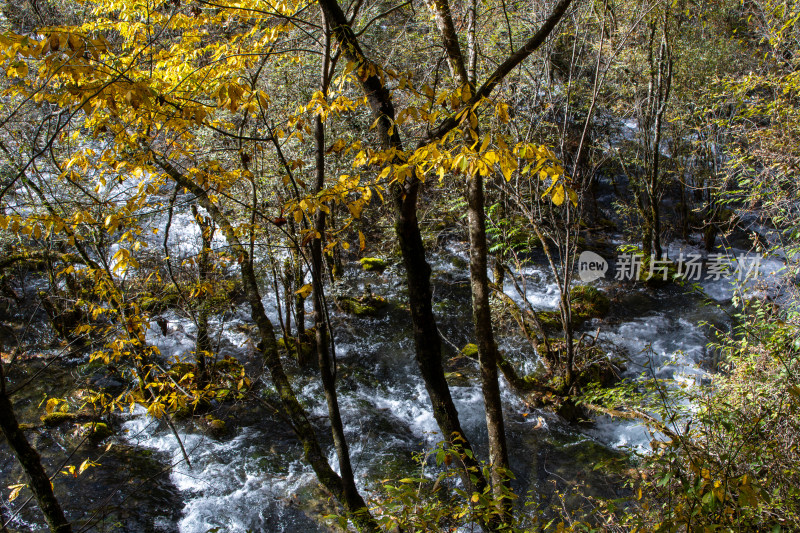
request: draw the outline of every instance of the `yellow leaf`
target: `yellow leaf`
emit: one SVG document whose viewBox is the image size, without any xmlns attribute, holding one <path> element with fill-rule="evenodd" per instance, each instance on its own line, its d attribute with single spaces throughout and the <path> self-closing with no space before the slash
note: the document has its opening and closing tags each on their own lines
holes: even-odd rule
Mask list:
<svg viewBox="0 0 800 533">
<path fill-rule="evenodd" d="M 551 198 L 553 203 L 557 206 L 563 205 L 565 198 L 565 191 L 563 185 L 559 185 L 553 189 Z"/>
<path fill-rule="evenodd" d="M 14 77 L 23 78 L 27 76 L 28 72 L 28 65 L 23 61 L 17 61 L 10 66 L 7 71 L 8 77 Z"/>
<path fill-rule="evenodd" d="M 570 199 L 574 207 L 577 207 L 578 203 L 578 197 L 577 192 L 570 188 L 566 188 Z"/>
<path fill-rule="evenodd" d="M 514 168 L 510 166 L 505 165 L 501 165 L 501 170 L 503 174 L 506 181 L 507 183 L 511 180 Z"/>
<path fill-rule="evenodd" d="M 365 237 L 363 233 L 359 230 L 358 232 L 359 236 L 359 243 L 360 251 L 363 251 L 365 248 Z"/>
<path fill-rule="evenodd" d="M 464 85 L 464 86 L 461 92 L 461 98 L 463 102 L 468 102 L 472 96 L 471 90 L 469 86 L 470 85 Z"/>
<path fill-rule="evenodd" d="M 473 503 L 477 503 L 479 501 L 480 497 L 478 493 L 477 492 L 472 494 L 471 500 Z"/>
<path fill-rule="evenodd" d="M 510 121 L 510 117 L 507 111 L 509 105 L 501 103 L 502 104 L 497 104 L 496 109 L 496 114 L 500 119 L 503 123 L 507 123 Z"/>
<path fill-rule="evenodd" d="M 82 474 L 84 471 L 90 467 L 96 466 L 100 466 L 96 463 L 95 463 L 89 459 L 85 459 L 78 469 L 78 474 Z"/>
<path fill-rule="evenodd" d="M 294 292 L 304 298 L 308 297 L 308 296 L 312 291 L 312 286 L 310 283 L 304 285 L 299 289 Z"/>
<path fill-rule="evenodd" d="M 55 411 L 61 401 L 61 400 L 54 398 L 50 398 L 49 400 L 48 398 L 45 408 L 46 408 L 46 412 L 49 414 Z"/>
<path fill-rule="evenodd" d="M 8 487 L 12 491 L 9 495 L 9 502 L 14 501 L 18 496 L 22 488 L 26 487 L 26 484 L 16 484 Z"/>
</svg>

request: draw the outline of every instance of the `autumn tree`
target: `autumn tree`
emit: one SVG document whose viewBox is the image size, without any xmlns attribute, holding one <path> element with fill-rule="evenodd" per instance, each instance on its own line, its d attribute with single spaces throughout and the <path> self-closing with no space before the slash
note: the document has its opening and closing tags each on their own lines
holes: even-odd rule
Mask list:
<svg viewBox="0 0 800 533">
<path fill-rule="evenodd" d="M 43 142 L 36 131 L 3 195 L 23 183 L 40 200 L 43 210 L 35 214 L 17 213 L 4 216 L 3 225 L 35 247 L 53 242 L 80 257 L 95 288 L 89 308 L 114 326 L 113 337 L 93 357 L 109 363 L 131 365 L 139 385 L 124 401 L 146 403 L 153 415 L 168 417 L 174 408 L 203 400 L 203 390 L 187 390 L 169 378 L 146 334 L 151 317 L 130 291 L 141 272 L 138 252 L 149 245 L 142 228 L 148 210 L 166 205 L 165 195 L 184 194 L 203 235 L 197 273 L 202 285 L 209 273 L 210 236 L 215 226 L 227 243 L 227 255 L 235 263 L 259 338 L 259 347 L 285 413 L 302 444 L 305 458 L 361 531 L 378 529 L 365 501 L 356 488 L 337 399 L 324 306 L 321 255 L 342 242 L 341 228 L 328 228 L 325 221 L 338 203 L 350 215 L 339 223 L 346 228 L 374 198 L 389 193 L 396 212 L 396 232 L 404 260 L 417 359 L 441 433 L 461 455 L 465 485 L 478 494 L 489 494 L 492 483 L 502 499 L 506 494 L 504 471 L 507 463 L 488 295 L 482 179 L 496 173 L 508 179 L 522 158 L 547 175 L 554 203 L 563 203 L 570 187 L 550 152 L 530 143 L 518 143 L 479 125 L 487 117 L 510 121 L 507 104 L 489 99 L 497 86 L 545 41 L 569 7 L 570 0 L 559 1 L 535 33 L 478 81 L 474 21 L 468 60 L 464 61 L 450 20 L 439 24 L 455 77 L 449 87 L 417 86 L 409 75 L 370 59 L 355 28 L 358 5 L 348 14 L 334 1 L 320 0 L 321 17 L 308 16 L 305 4 L 263 2 L 245 6 L 223 3 L 158 4 L 92 3 L 93 23 L 41 29 L 37 35 L 6 34 L 1 41 L 7 53 L 6 71 L 17 80 L 8 92 L 17 102 L 9 117 L 27 105 L 58 110 L 41 123 L 48 134 Z M 494 469 L 491 485 L 485 478 L 460 424 L 443 369 L 441 341 L 433 311 L 430 273 L 416 209 L 426 174 L 445 179 L 454 174 L 466 174 L 470 199 L 474 305 Z M 286 230 L 296 259 L 310 256 L 318 363 L 339 463 L 338 474 L 331 467 L 305 410 L 298 400 L 278 350 L 275 326 L 264 311 L 261 265 L 255 246 Z M 363 115 L 368 108 L 367 139 L 327 138 L 336 118 Z M 290 83 L 275 86 L 296 62 L 316 67 L 299 102 Z M 27 174 L 41 164 L 81 202 L 60 201 L 51 193 L 49 175 L 32 181 Z M 329 179 L 326 153 L 345 155 L 351 172 Z M 204 375 L 208 331 L 198 339 L 198 371 Z M 197 327 L 206 331 L 207 309 L 201 299 Z M 98 195 L 116 188 L 125 188 L 120 198 Z M 91 142 L 76 142 L 82 131 L 91 133 Z M 433 9 L 443 14 L 450 7 L 440 2 Z M 452 109 L 433 107 L 446 101 Z M 498 527 L 493 517 L 485 524 Z"/>
</svg>

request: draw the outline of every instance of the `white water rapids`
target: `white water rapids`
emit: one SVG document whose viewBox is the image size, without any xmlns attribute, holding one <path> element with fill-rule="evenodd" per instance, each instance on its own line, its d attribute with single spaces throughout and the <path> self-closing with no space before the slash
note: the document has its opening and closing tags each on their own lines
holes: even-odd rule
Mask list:
<svg viewBox="0 0 800 533">
<path fill-rule="evenodd" d="M 182 533 L 204 533 L 217 527 L 222 531 L 319 531 L 318 519 L 305 503 L 314 494 L 315 478 L 309 467 L 303 463 L 299 447 L 275 419 L 236 427 L 233 437 L 221 440 L 183 429 L 180 436 L 192 462 L 191 469 L 183 460 L 175 436 L 140 410 L 124 424 L 126 442 L 163 453 L 165 460 L 177 464 L 170 475 L 185 504 L 177 528 Z M 413 356 L 413 343 L 403 309 L 377 318 L 336 317 L 337 359 L 340 365 L 340 401 L 359 487 L 368 495 L 375 480 L 412 469 L 411 453 L 432 448 L 440 438 Z M 725 322 L 720 311 L 699 305 L 681 290 L 651 291 L 630 289 L 618 317 L 601 326 L 601 338 L 624 349 L 630 358 L 627 376 L 637 376 L 649 361 L 659 378 L 694 382 L 707 374 L 701 367 L 709 340 L 699 321 Z M 648 449 L 651 435 L 638 423 L 599 418 L 590 428 L 574 428 L 548 412 L 529 409 L 502 384 L 511 451 L 512 469 L 521 470 L 522 487 L 531 490 L 541 486 L 562 462 L 557 451 L 593 443 L 612 448 Z M 437 309 L 443 336 L 460 346 L 469 341 L 472 331 L 468 308 L 462 299 L 453 304 L 449 290 L 464 292 L 463 250 L 454 247 L 434 260 Z M 480 452 L 486 446 L 482 395 L 476 381 L 456 380 L 451 389 L 465 430 Z M 242 327 L 249 319 L 244 307 L 233 310 L 212 326 L 221 332 L 221 353 L 242 359 L 253 356 Z M 147 339 L 157 345 L 165 357 L 185 357 L 193 348 L 193 324 L 171 313 L 167 336 L 154 328 Z M 528 301 L 537 309 L 555 309 L 558 291 L 543 269 L 532 267 L 524 271 Z M 368 281 L 377 294 L 402 302 L 402 282 L 396 270 L 385 275 L 357 273 L 350 275 L 351 290 L 360 291 Z M 326 443 L 327 435 L 323 421 L 327 414 L 320 384 L 309 376 L 296 387 Z M 722 281 L 705 285 L 708 294 L 722 301 L 730 297 Z M 503 350 L 525 349 L 512 334 L 500 338 Z M 271 294 L 263 298 L 273 320 L 278 317 Z M 329 461 L 336 466 L 335 455 L 329 445 Z M 519 298 L 511 286 L 506 287 L 508 295 Z M 177 527 L 164 520 L 163 531 Z M 566 476 L 584 467 L 575 464 Z M 767 262 L 765 270 L 778 266 Z M 540 441 L 551 442 L 545 449 Z"/>
</svg>

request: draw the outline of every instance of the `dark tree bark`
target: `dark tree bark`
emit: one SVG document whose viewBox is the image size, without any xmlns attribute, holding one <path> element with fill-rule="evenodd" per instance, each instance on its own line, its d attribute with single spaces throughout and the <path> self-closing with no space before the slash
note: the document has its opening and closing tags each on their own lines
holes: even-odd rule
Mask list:
<svg viewBox="0 0 800 533">
<path fill-rule="evenodd" d="M 660 165 L 661 159 L 660 147 L 662 135 L 664 115 L 670 95 L 673 72 L 673 63 L 671 55 L 671 45 L 668 35 L 666 14 L 663 22 L 663 36 L 658 48 L 658 58 L 653 58 L 653 43 L 656 30 L 655 22 L 651 27 L 649 60 L 651 78 L 648 86 L 647 109 L 645 119 L 645 139 L 648 144 L 646 151 L 648 166 L 646 170 L 644 207 L 646 223 L 643 247 L 647 257 L 651 252 L 657 261 L 662 259 L 660 203 L 663 188 Z"/>
<path fill-rule="evenodd" d="M 417 363 L 431 401 L 434 416 L 444 436 L 453 447 L 461 451 L 464 464 L 477 480 L 473 487 L 481 492 L 487 484 L 480 471 L 480 465 L 474 455 L 461 427 L 457 412 L 446 380 L 442 363 L 441 340 L 432 307 L 432 292 L 430 282 L 431 269 L 426 260 L 417 214 L 417 202 L 420 184 L 419 180 L 413 178 L 393 187 L 393 195 L 397 216 L 395 226 L 406 271 L 409 302 L 413 324 Z M 393 127 L 395 112 L 389 91 L 385 88 L 378 75 L 378 68 L 364 54 L 339 4 L 334 0 L 319 0 L 319 4 L 345 57 L 356 64 L 360 82 L 377 122 L 376 126 L 380 140 L 384 147 L 403 148 L 398 129 Z M 467 487 L 473 488 L 469 473 L 465 471 L 462 476 Z"/>
<path fill-rule="evenodd" d="M 508 454 L 498 377 L 497 358 L 497 347 L 494 339 L 489 294 L 487 267 L 488 250 L 485 225 L 486 221 L 483 178 L 478 173 L 467 178 L 468 223 L 470 242 L 470 273 L 474 329 L 479 359 L 481 382 L 489 444 L 492 489 L 505 515 L 510 511 L 509 501 L 503 499 L 510 489 L 508 485 Z M 432 5 L 454 77 L 459 85 L 474 91 L 474 85 L 468 76 L 450 12 L 448 0 L 435 0 Z"/>
</svg>

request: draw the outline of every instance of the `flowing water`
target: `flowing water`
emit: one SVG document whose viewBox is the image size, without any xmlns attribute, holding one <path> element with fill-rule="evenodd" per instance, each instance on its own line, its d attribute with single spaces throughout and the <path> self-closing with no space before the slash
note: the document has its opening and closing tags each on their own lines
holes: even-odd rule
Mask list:
<svg viewBox="0 0 800 533">
<path fill-rule="evenodd" d="M 83 445 L 68 464 L 91 458 L 101 464 L 76 479 L 61 475 L 56 485 L 71 518 L 85 520 L 97 508 L 103 512 L 89 529 L 104 531 L 176 531 L 187 533 L 214 531 L 328 531 L 322 517 L 334 508 L 319 488 L 290 430 L 265 402 L 221 406 L 218 416 L 226 421 L 227 434 L 214 438 L 190 425 L 179 425 L 179 434 L 192 464 L 186 464 L 173 433 L 141 409 L 124 415 L 109 446 Z M 351 294 L 373 291 L 391 303 L 378 317 L 352 317 L 333 311 L 341 408 L 359 488 L 368 496 L 381 479 L 406 476 L 417 468 L 414 455 L 434 447 L 441 438 L 429 407 L 425 389 L 414 362 L 410 320 L 404 306 L 403 275 L 392 267 L 383 274 L 362 272 L 353 268 L 337 290 Z M 610 317 L 586 325 L 587 332 L 600 328 L 603 345 L 628 356 L 627 375 L 633 378 L 648 369 L 661 378 L 696 383 L 706 377 L 710 360 L 708 326 L 729 327 L 725 312 L 684 287 L 649 288 L 606 281 L 603 287 L 613 297 Z M 651 437 L 640 424 L 600 418 L 591 424 L 571 425 L 550 413 L 530 408 L 503 385 L 503 398 L 516 492 L 544 506 L 553 499 L 555 490 L 579 484 L 584 494 L 607 496 L 619 494 L 620 488 L 592 469 L 598 460 L 615 456 L 621 448 L 648 449 Z M 472 341 L 468 274 L 463 247 L 454 244 L 434 257 L 434 301 L 451 378 L 452 391 L 465 432 L 483 458 L 487 456 L 483 403 L 474 362 L 458 356 L 457 349 Z M 237 307 L 216 318 L 211 328 L 218 332 L 219 354 L 234 356 L 253 369 L 259 365 L 248 336 L 249 315 L 245 307 Z M 23 420 L 34 420 L 45 391 L 52 396 L 65 391 L 73 378 L 86 379 L 88 370 L 60 364 L 49 368 L 50 385 L 29 387 L 18 402 Z M 186 356 L 194 347 L 194 324 L 174 312 L 168 315 L 166 336 L 156 327 L 147 336 L 166 358 Z M 298 371 L 295 384 L 334 466 L 323 392 L 313 374 Z M 526 298 L 536 309 L 555 309 L 558 293 L 542 266 L 524 269 Z M 42 428 L 32 432 L 34 445 L 42 451 L 46 466 L 53 472 L 76 439 Z M 535 353 L 511 331 L 500 335 L 500 348 L 525 369 L 535 367 Z M 10 526 L 22 530 L 41 530 L 41 520 L 32 504 L 14 517 Z M 21 480 L 21 473 L 5 447 L 0 454 L 1 477 L 6 486 Z M 723 305 L 730 297 L 724 280 L 705 284 L 706 293 Z M 3 505 L 6 519 L 21 507 L 22 498 Z M 277 319 L 277 311 L 270 295 L 264 298 L 272 319 Z M 267 377 L 262 379 L 263 395 L 270 401 L 272 388 Z M 765 271 L 779 267 L 779 262 L 765 263 Z M 507 285 L 508 295 L 522 298 Z"/>
</svg>

